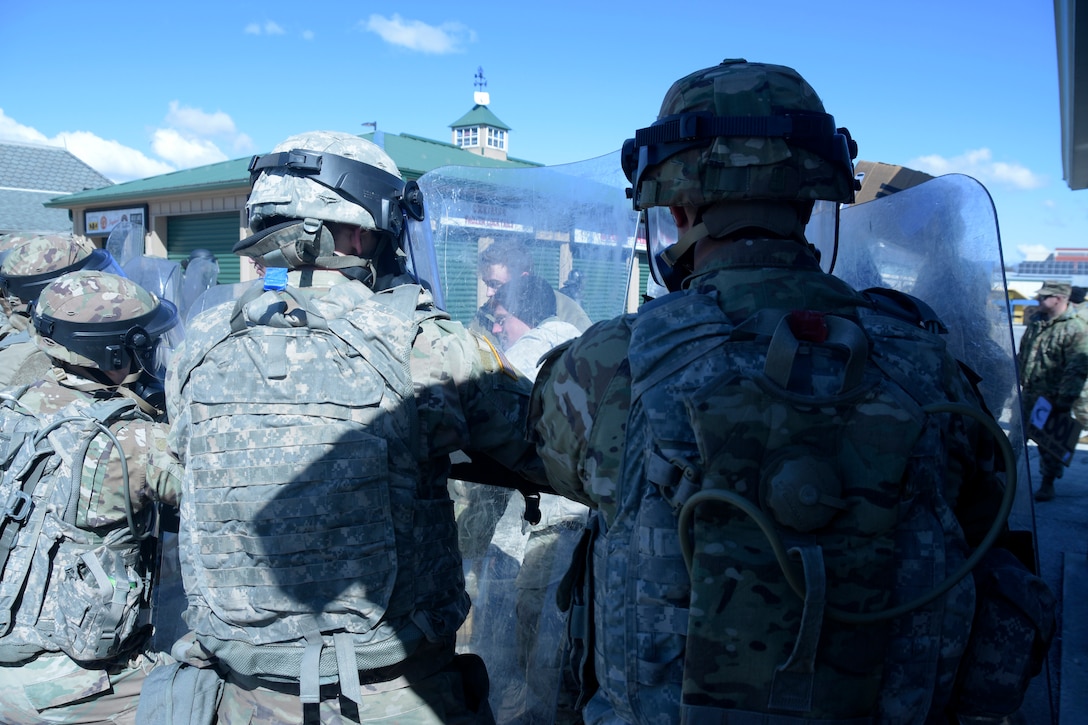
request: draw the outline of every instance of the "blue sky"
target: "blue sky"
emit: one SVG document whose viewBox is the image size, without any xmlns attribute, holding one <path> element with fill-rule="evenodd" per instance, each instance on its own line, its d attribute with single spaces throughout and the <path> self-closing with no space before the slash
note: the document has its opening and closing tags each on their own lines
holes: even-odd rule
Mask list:
<svg viewBox="0 0 1088 725">
<path fill-rule="evenodd" d="M 906 165 L 936 174 L 965 173 L 983 182 L 995 200 L 1007 264 L 1060 247 L 1088 247 L 1088 190 L 1072 192 L 1063 180 L 1053 5 L 1047 0 L 916 0 L 912 3 L 692 0 L 608 2 L 490 3 L 417 2 L 406 5 L 332 0 L 174 3 L 7 0 L 0 4 L 0 139 L 64 146 L 107 177 L 118 182 L 267 151 L 288 135 L 314 129 L 366 132 L 363 122 L 377 122 L 379 130 L 449 140 L 449 125 L 472 107 L 475 73 L 482 67 L 493 112 L 511 128 L 510 155 L 551 165 L 597 157 L 620 148 L 624 139 L 655 119 L 663 93 L 676 78 L 731 57 L 793 66 L 814 86 L 839 125 L 848 127 L 859 144 L 861 159 Z"/>
</svg>

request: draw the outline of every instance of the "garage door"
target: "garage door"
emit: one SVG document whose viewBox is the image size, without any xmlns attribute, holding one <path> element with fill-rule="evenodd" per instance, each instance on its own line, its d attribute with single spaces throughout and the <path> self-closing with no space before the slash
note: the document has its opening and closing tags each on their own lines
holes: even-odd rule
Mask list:
<svg viewBox="0 0 1088 725">
<path fill-rule="evenodd" d="M 220 269 L 218 281 L 221 285 L 240 281 L 240 258 L 231 251 L 239 239 L 241 220 L 238 211 L 220 214 L 174 216 L 167 219 L 167 246 L 169 259 L 181 262 L 188 259 L 191 251 L 199 248 L 210 249 L 216 256 Z"/>
</svg>

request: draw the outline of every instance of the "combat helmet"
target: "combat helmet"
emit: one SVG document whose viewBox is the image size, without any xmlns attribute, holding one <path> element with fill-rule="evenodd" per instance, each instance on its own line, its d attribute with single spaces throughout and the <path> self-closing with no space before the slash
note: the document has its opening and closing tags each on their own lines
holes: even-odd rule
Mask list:
<svg viewBox="0 0 1088 725">
<path fill-rule="evenodd" d="M 97 248 L 87 240 L 70 234 L 46 234 L 23 237 L 6 253 L 0 266 L 0 293 L 6 298 L 15 298 L 30 306 L 50 281 L 69 272 L 85 269 L 117 271 L 109 251 Z"/>
<path fill-rule="evenodd" d="M 107 371 L 127 368 L 134 378 L 143 370 L 155 375 L 166 368 L 162 360 L 156 359 L 161 339 L 178 321 L 177 311 L 173 303 L 159 298 L 125 277 L 96 270 L 84 270 L 66 274 L 50 282 L 37 298 L 31 317 L 34 340 L 39 349 L 54 360 L 71 365 Z"/>
<path fill-rule="evenodd" d="M 703 236 L 719 237 L 748 226 L 770 229 L 783 236 L 803 237 L 803 227 L 815 199 L 852 204 L 856 187 L 852 163 L 858 149 L 846 129 L 837 127 L 813 88 L 791 67 L 727 59 L 718 65 L 694 72 L 675 82 L 664 97 L 657 121 L 625 142 L 622 153 L 622 167 L 633 188 L 629 191 L 636 211 L 675 205 L 714 210 L 704 216 Z M 699 237 L 682 240 L 666 251 L 665 260 L 673 265 Z M 798 212 L 778 218 L 791 204 Z"/>
<path fill-rule="evenodd" d="M 371 268 L 382 261 L 390 261 L 402 251 L 406 217 L 423 220 L 423 197 L 415 181 L 404 182 L 395 163 L 382 148 L 354 134 L 328 131 L 317 131 L 295 135 L 278 144 L 268 155 L 253 157 L 250 166 L 252 188 L 247 206 L 250 228 L 255 234 L 234 246 L 235 253 L 256 259 L 266 267 L 321 267 L 344 270 L 360 267 Z M 333 234 L 327 227 L 326 222 L 341 223 L 376 232 L 379 236 L 379 249 L 371 260 L 334 254 Z"/>
</svg>

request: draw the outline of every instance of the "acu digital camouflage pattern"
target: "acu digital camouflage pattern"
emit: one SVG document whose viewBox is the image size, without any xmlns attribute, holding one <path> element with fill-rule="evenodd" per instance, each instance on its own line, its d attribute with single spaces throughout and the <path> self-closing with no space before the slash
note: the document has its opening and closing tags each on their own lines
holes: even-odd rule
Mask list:
<svg viewBox="0 0 1088 725">
<path fill-rule="evenodd" d="M 785 200 L 825 200 L 847 202 L 853 201 L 854 181 L 848 164 L 838 165 L 782 138 L 768 137 L 718 137 L 705 146 L 681 152 L 644 172 L 635 196 L 641 209 L 657 206 L 684 205 L 699 207 L 718 201 L 736 201 L 756 199 Z M 675 82 L 662 101 L 659 119 L 679 113 L 706 111 L 718 116 L 772 116 L 787 112 L 802 111 L 824 112 L 824 106 L 813 88 L 793 69 L 783 66 L 748 62 L 741 60 L 727 60 L 716 66 L 695 72 Z"/>
<path fill-rule="evenodd" d="M 186 464 L 186 495 L 182 503 L 180 549 L 189 608 L 185 618 L 203 647 L 234 673 L 299 684 L 302 697 L 315 697 L 317 684 L 338 683 L 343 697 L 359 702 L 358 673 L 404 662 L 424 639 L 446 644 L 452 657 L 454 636 L 468 609 L 451 502 L 446 491 L 449 452 L 478 446 L 515 470 L 531 461 L 517 423 L 528 395 L 518 378 L 503 375 L 496 357 L 432 306 L 430 295 L 415 285 L 375 294 L 361 284 L 344 279 L 321 297 L 290 288 L 288 293 L 268 292 L 245 304 L 241 331 L 231 335 L 232 305 L 217 307 L 192 320 L 167 381 L 173 444 Z"/>
<path fill-rule="evenodd" d="M 310 218 L 356 225 L 364 229 L 376 229 L 375 219 L 365 208 L 348 200 L 329 188 L 302 175 L 296 175 L 285 169 L 279 168 L 261 172 L 253 185 L 247 205 L 251 228 L 255 231 L 262 229 L 267 218 L 303 219 Z M 400 172 L 395 163 L 383 149 L 369 141 L 348 133 L 328 131 L 313 131 L 290 137 L 276 146 L 272 153 L 300 150 L 321 154 L 333 154 L 368 164 L 401 178 Z"/>
<path fill-rule="evenodd" d="M 965 485 L 996 508 L 991 435 L 971 420 L 921 415 L 920 405 L 952 399 L 976 407 L 977 400 L 938 338 L 902 320 L 876 316 L 859 294 L 828 275 L 795 242 L 760 242 L 727 246 L 690 288 L 632 316 L 598 326 L 543 366 L 534 394 L 530 420 L 551 481 L 560 493 L 596 506 L 605 523 L 593 551 L 595 667 L 600 689 L 584 711 L 588 723 L 610 710 L 631 723 L 678 722 L 682 697 L 688 718 L 728 710 L 810 717 L 841 718 L 876 716 L 882 722 L 913 723 L 942 710 L 951 695 L 956 665 L 967 641 L 975 597 L 970 576 L 932 604 L 889 622 L 857 627 L 817 615 L 822 584 L 827 608 L 863 613 L 881 611 L 931 590 L 964 560 L 967 544 L 951 508 Z M 841 392 L 843 362 L 814 345 L 813 390 L 787 393 L 761 373 L 771 328 L 752 315 L 767 309 L 775 321 L 794 308 L 840 314 L 863 326 L 869 342 L 864 372 Z M 694 589 L 681 556 L 676 516 L 685 500 L 702 489 L 725 491 L 760 509 L 788 548 L 799 549 L 789 562 L 812 594 L 808 621 L 753 519 L 719 497 L 693 510 Z M 982 511 L 981 527 L 993 521 Z"/>
</svg>

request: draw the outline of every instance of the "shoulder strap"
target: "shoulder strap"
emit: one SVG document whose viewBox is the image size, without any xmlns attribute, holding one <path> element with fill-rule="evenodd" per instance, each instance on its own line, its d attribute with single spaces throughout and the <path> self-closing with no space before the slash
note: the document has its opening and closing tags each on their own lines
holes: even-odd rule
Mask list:
<svg viewBox="0 0 1088 725">
<path fill-rule="evenodd" d="M 865 290 L 861 293 L 873 306 L 877 311 L 915 324 L 935 334 L 946 334 L 948 329 L 933 309 L 921 299 L 900 291 L 889 288 L 881 288 L 873 287 Z"/>
</svg>

